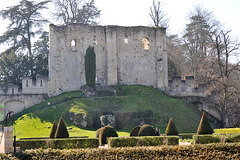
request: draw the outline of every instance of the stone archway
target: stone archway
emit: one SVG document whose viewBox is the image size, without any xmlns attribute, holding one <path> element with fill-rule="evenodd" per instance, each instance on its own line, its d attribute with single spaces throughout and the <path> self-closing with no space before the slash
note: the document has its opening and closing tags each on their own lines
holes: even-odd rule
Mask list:
<svg viewBox="0 0 240 160">
<path fill-rule="evenodd" d="M 8 111 L 8 110 L 12 110 L 14 111 L 14 115 L 15 114 L 24 110 L 25 109 L 25 105 L 24 102 L 16 100 L 10 100 L 12 101 L 8 101 L 4 103 L 4 116 L 5 118 Z"/>
</svg>

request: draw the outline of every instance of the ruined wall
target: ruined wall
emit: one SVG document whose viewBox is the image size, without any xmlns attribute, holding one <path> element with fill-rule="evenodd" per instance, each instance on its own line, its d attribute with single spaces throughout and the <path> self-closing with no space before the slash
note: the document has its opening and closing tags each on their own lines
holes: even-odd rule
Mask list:
<svg viewBox="0 0 240 160">
<path fill-rule="evenodd" d="M 193 76 L 186 76 L 184 77 L 175 77 L 169 81 L 168 91 L 167 91 L 170 96 L 184 97 L 185 96 L 191 96 L 206 97 L 207 95 L 207 85 L 205 84 L 196 84 Z"/>
<path fill-rule="evenodd" d="M 117 36 L 117 50 L 118 52 L 117 57 L 117 61 L 118 67 L 117 65 L 118 84 L 139 84 L 157 87 L 163 90 L 167 87 L 167 64 L 164 62 L 167 62 L 167 57 L 163 54 L 165 54 L 164 50 L 165 46 L 165 30 L 149 28 L 149 27 L 125 27 L 123 28 L 118 28 Z"/>
<path fill-rule="evenodd" d="M 36 80 L 32 80 L 32 77 L 23 77 L 22 80 L 22 93 L 25 94 L 45 94 L 47 93 L 47 89 L 48 77 L 46 76 L 38 76 L 37 75 Z"/>
<path fill-rule="evenodd" d="M 28 108 L 33 106 L 34 105 L 42 102 L 48 98 L 46 94 L 17 94 L 13 95 L 0 95 L 0 103 L 4 104 L 4 116 L 6 116 L 8 110 L 13 110 L 15 114 L 24 110 Z"/>
<path fill-rule="evenodd" d="M 0 95 L 9 95 L 19 94 L 23 93 L 19 90 L 19 86 L 15 85 L 8 85 L 7 87 L 1 86 L 0 87 Z"/>
<path fill-rule="evenodd" d="M 96 57 L 96 83 L 105 86 L 121 84 L 139 84 L 153 86 L 165 90 L 168 85 L 167 66 L 166 39 L 166 30 L 163 28 L 135 27 L 105 26 L 90 26 L 73 24 L 68 26 L 59 26 L 50 25 L 50 43 L 49 66 L 49 76 L 48 91 L 49 95 L 56 95 L 68 91 L 79 90 L 82 86 L 86 84 L 85 78 L 84 57 L 86 50 L 89 46 L 94 46 Z"/>
</svg>

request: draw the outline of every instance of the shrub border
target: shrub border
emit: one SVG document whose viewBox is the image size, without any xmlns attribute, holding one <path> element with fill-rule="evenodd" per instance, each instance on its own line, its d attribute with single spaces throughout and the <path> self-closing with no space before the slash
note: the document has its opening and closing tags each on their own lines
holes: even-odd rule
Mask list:
<svg viewBox="0 0 240 160">
<path fill-rule="evenodd" d="M 49 148 L 58 149 L 67 149 L 86 148 L 97 148 L 99 143 L 97 138 L 61 138 L 57 139 L 41 139 L 23 140 L 17 140 L 17 144 L 15 144 L 21 148 L 21 150 L 30 149 L 35 149 L 40 148 L 45 149 Z"/>
<path fill-rule="evenodd" d="M 204 144 L 215 143 L 219 143 L 219 142 L 223 143 L 228 142 L 226 143 L 240 142 L 240 133 L 233 133 L 229 134 L 220 134 L 204 135 L 193 135 L 193 144 Z"/>
<path fill-rule="evenodd" d="M 108 143 L 109 147 L 125 147 L 142 146 L 152 146 L 169 145 L 178 145 L 179 143 L 179 137 L 177 136 L 145 136 L 141 137 L 117 137 L 119 138 L 111 137 L 110 136 L 109 141 Z"/>
</svg>

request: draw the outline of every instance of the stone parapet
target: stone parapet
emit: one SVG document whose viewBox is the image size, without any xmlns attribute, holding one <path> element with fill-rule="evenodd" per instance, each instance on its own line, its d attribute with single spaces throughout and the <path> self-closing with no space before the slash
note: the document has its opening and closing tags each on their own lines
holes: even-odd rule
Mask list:
<svg viewBox="0 0 240 160">
<path fill-rule="evenodd" d="M 173 77 L 173 78 L 169 80 L 168 85 L 168 89 L 167 93 L 171 96 L 182 97 L 187 96 L 191 96 L 206 97 L 207 95 L 207 85 L 205 84 L 200 84 L 196 83 L 194 77 L 192 76 L 187 76 L 183 77 L 179 76 L 177 77 Z"/>
</svg>

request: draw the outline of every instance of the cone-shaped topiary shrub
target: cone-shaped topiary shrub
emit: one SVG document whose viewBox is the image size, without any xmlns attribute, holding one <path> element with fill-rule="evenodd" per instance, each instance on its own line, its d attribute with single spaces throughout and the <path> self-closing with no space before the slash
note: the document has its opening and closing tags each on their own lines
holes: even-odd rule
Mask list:
<svg viewBox="0 0 240 160">
<path fill-rule="evenodd" d="M 50 138 L 55 138 L 56 128 L 57 130 L 57 125 L 56 121 L 54 121 L 52 126 L 50 134 Z"/>
<path fill-rule="evenodd" d="M 141 127 L 142 126 L 138 125 L 136 126 L 132 129 L 132 130 L 130 134 L 130 136 L 138 136 L 139 131 Z"/>
<path fill-rule="evenodd" d="M 95 138 L 99 138 L 99 135 L 102 128 L 100 128 L 96 131 L 95 136 Z"/>
<path fill-rule="evenodd" d="M 107 138 L 110 137 L 118 137 L 118 135 L 114 128 L 110 126 L 106 126 L 104 127 L 100 130 L 99 137 L 99 145 L 102 145 L 107 144 Z"/>
<path fill-rule="evenodd" d="M 171 117 L 170 119 L 165 132 L 166 135 L 178 135 L 178 131 L 173 120 L 172 119 Z"/>
<path fill-rule="evenodd" d="M 55 138 L 68 138 L 69 136 L 69 134 L 65 124 L 62 118 L 62 116 L 59 121 L 55 135 Z"/>
<path fill-rule="evenodd" d="M 208 118 L 205 112 L 204 111 L 198 128 L 197 133 L 198 134 L 212 134 L 213 132 L 213 130 L 210 123 Z"/>
<path fill-rule="evenodd" d="M 154 128 L 150 125 L 145 125 L 141 126 L 141 127 L 138 133 L 138 136 L 155 136 L 155 132 Z"/>
</svg>

